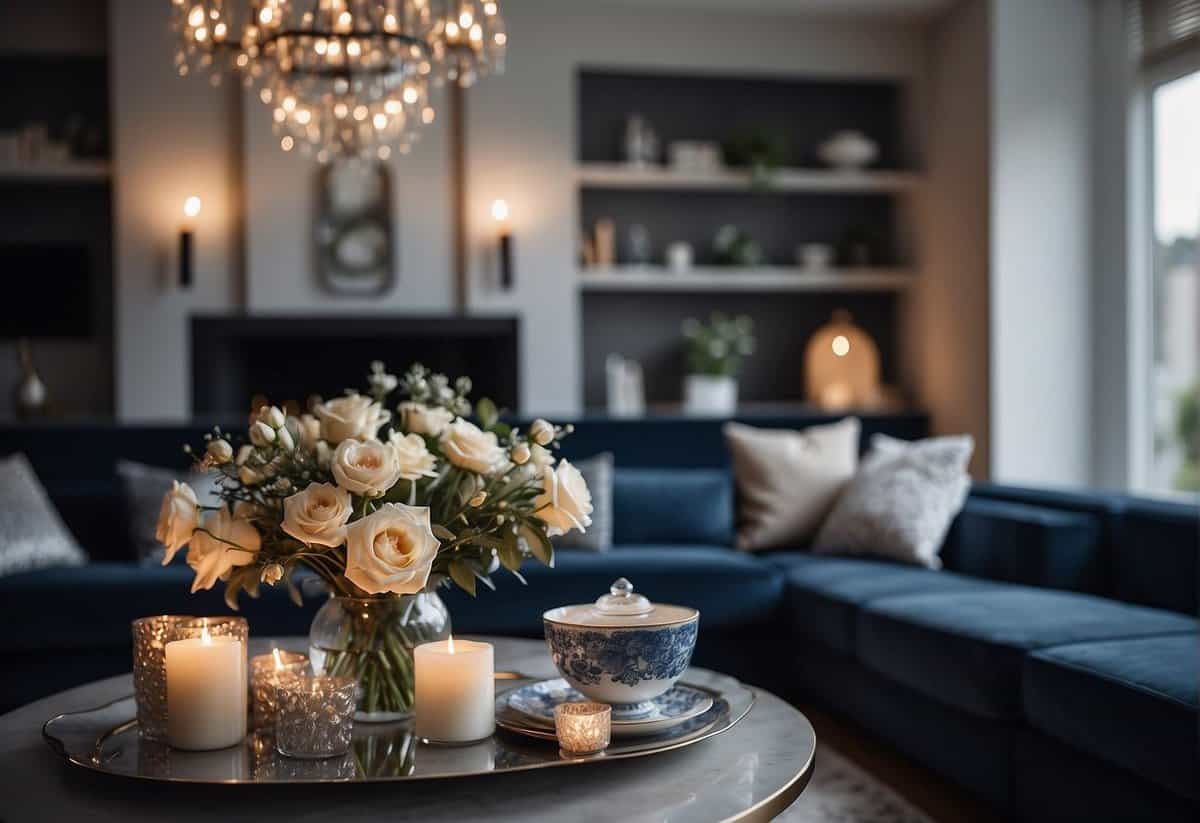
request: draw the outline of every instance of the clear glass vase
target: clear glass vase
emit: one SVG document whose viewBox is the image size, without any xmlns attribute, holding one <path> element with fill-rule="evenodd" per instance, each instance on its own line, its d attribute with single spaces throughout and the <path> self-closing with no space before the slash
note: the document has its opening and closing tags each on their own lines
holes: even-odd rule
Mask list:
<svg viewBox="0 0 1200 823">
<path fill-rule="evenodd" d="M 318 612 L 310 628 L 310 659 L 314 673 L 353 677 L 358 681 L 356 720 L 362 722 L 388 722 L 411 717 L 413 710 L 415 676 L 412 651 L 417 645 L 446 638 L 451 632 L 450 618 L 444 603 L 435 592 L 423 592 L 418 594 L 376 598 L 331 597 Z"/>
</svg>

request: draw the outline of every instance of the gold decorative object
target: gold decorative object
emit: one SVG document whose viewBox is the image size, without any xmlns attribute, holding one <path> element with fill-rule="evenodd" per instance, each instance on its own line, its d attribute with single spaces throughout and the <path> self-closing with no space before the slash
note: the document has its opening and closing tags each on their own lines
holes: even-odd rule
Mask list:
<svg viewBox="0 0 1200 823">
<path fill-rule="evenodd" d="M 558 704 L 554 709 L 555 729 L 561 752 L 568 756 L 592 754 L 602 751 L 609 746 L 611 733 L 611 705 L 592 702 L 572 702 Z"/>
<path fill-rule="evenodd" d="M 132 620 L 133 656 L 133 675 L 139 733 L 144 737 L 153 740 L 165 739 L 167 724 L 167 709 L 165 655 L 165 644 L 175 638 L 175 633 L 180 626 L 193 622 L 197 618 L 180 615 L 157 615 Z"/>
<path fill-rule="evenodd" d="M 270 653 L 256 656 L 250 659 L 250 683 L 252 706 L 252 729 L 273 729 L 278 708 L 276 690 L 281 678 L 291 674 L 300 674 L 308 671 L 309 661 L 306 654 L 276 649 Z"/>
<path fill-rule="evenodd" d="M 838 310 L 833 313 L 831 321 L 816 331 L 808 343 L 805 352 L 805 379 L 807 399 L 822 408 L 833 411 L 841 411 L 854 408 L 870 408 L 879 406 L 883 400 L 880 384 L 880 365 L 878 348 L 868 333 L 854 323 L 849 311 Z"/>
</svg>

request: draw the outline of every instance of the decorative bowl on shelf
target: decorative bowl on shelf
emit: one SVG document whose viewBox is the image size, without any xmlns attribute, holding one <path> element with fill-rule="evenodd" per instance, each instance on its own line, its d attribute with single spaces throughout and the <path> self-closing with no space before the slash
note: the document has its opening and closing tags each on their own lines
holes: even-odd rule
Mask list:
<svg viewBox="0 0 1200 823">
<path fill-rule="evenodd" d="M 628 713 L 670 689 L 689 666 L 698 634 L 699 612 L 695 608 L 651 603 L 646 597 L 635 593 L 629 581 L 622 577 L 612 585 L 610 592 L 592 603 L 557 607 L 543 614 L 546 639 L 552 659 L 562 676 L 577 690 L 592 700 L 611 704 Z"/>
<path fill-rule="evenodd" d="M 836 169 L 849 170 L 862 169 L 875 161 L 878 155 L 878 145 L 860 132 L 852 130 L 844 130 L 836 133 L 818 146 L 818 155 L 823 162 Z"/>
</svg>

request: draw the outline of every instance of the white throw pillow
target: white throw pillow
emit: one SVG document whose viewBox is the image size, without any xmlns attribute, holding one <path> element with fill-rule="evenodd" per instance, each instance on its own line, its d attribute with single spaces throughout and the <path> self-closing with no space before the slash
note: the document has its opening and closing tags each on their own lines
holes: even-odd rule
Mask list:
<svg viewBox="0 0 1200 823">
<path fill-rule="evenodd" d="M 727 423 L 723 429 L 732 460 L 739 497 L 738 549 L 752 551 L 781 547 L 799 547 L 809 542 L 854 474 L 858 460 L 860 425 L 858 418 L 849 417 L 834 423 L 809 427 L 800 431 L 756 428 L 737 423 Z"/>
<path fill-rule="evenodd" d="M 813 546 L 814 553 L 877 555 L 934 568 L 942 567 L 938 555 L 950 524 L 964 504 L 970 485 L 966 469 L 973 450 L 973 439 L 968 435 L 944 437 L 908 442 L 877 434 L 871 439 L 871 449 L 821 529 Z"/>
<path fill-rule="evenodd" d="M 47 567 L 84 565 L 88 557 L 65 525 L 25 456 L 19 453 L 0 459 L 0 576 Z"/>
</svg>

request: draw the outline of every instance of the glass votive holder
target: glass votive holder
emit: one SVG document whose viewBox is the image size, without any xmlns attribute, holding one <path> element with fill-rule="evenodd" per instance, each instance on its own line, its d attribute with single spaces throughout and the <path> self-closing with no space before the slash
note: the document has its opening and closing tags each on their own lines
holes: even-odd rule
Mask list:
<svg viewBox="0 0 1200 823">
<path fill-rule="evenodd" d="M 357 683 L 355 679 L 347 677 L 301 674 L 291 674 L 279 678 L 276 690 L 275 747 L 280 754 L 290 757 L 314 759 L 344 755 L 350 749 Z"/>
<path fill-rule="evenodd" d="M 185 621 L 178 626 L 172 639 L 181 639 L 201 636 L 205 632 L 212 637 L 230 637 L 242 642 L 244 647 L 248 647 L 248 640 L 249 632 L 246 618 L 228 615 L 211 617 L 198 617 Z"/>
<path fill-rule="evenodd" d="M 554 709 L 555 730 L 561 753 L 566 756 L 594 754 L 602 751 L 609 746 L 611 731 L 611 705 L 591 702 L 569 702 L 556 705 Z"/>
<path fill-rule="evenodd" d="M 175 615 L 158 615 L 136 619 L 131 624 L 133 644 L 133 677 L 139 735 L 150 740 L 165 740 L 167 727 L 167 708 L 165 650 L 166 643 L 174 639 L 177 628 L 195 620 L 193 616 Z"/>
<path fill-rule="evenodd" d="M 275 649 L 271 653 L 255 656 L 250 659 L 249 669 L 250 679 L 250 692 L 252 704 L 252 729 L 260 729 L 273 730 L 277 711 L 277 688 L 280 678 L 286 676 L 307 673 L 309 669 L 308 656 L 302 653 Z"/>
</svg>

